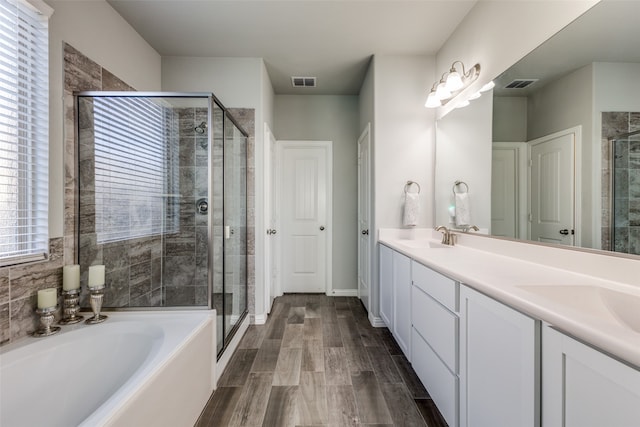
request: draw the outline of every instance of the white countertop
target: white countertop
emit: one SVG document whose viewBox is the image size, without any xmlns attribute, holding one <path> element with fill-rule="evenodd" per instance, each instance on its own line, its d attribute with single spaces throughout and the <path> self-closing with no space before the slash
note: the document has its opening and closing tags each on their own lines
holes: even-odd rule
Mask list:
<svg viewBox="0 0 640 427">
<path fill-rule="evenodd" d="M 558 329 L 640 368 L 640 287 L 634 282 L 611 281 L 606 279 L 606 270 L 599 276 L 570 270 L 540 262 L 532 262 L 519 257 L 522 253 L 518 246 L 526 243 L 508 242 L 476 236 L 460 236 L 461 242 L 452 247 L 442 247 L 438 245 L 441 234 L 426 230 L 413 230 L 409 234 L 404 230 L 381 229 L 378 241 L 404 254 L 418 262 L 483 293 L 534 318 L 544 321 Z M 574 259 L 569 264 L 601 263 L 606 269 L 607 260 L 595 259 L 593 254 L 546 247 L 537 247 L 557 259 L 566 256 Z M 622 267 L 634 269 L 640 281 L 640 262 L 630 260 Z M 619 267 L 615 257 L 609 257 L 614 268 Z M 485 240 L 476 245 L 475 239 Z M 495 249 L 486 246 L 495 244 Z"/>
</svg>

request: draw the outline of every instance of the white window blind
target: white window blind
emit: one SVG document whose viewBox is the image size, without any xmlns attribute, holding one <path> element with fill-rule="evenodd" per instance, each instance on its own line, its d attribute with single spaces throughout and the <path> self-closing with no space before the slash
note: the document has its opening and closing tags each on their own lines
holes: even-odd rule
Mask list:
<svg viewBox="0 0 640 427">
<path fill-rule="evenodd" d="M 48 107 L 48 16 L 50 9 L 42 13 L 30 4 L 21 0 L 0 0 L 0 266 L 41 259 L 45 259 L 48 253 Z"/>
<path fill-rule="evenodd" d="M 98 243 L 103 243 L 157 235 L 177 231 L 179 218 L 179 199 L 176 195 L 179 182 L 178 175 L 178 122 L 176 114 L 149 98 L 105 97 L 93 97 L 94 114 L 96 233 Z"/>
</svg>

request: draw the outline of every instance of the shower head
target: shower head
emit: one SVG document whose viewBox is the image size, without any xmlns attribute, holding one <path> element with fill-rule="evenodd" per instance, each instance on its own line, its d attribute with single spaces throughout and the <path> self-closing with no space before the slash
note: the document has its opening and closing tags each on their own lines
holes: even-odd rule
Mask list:
<svg viewBox="0 0 640 427">
<path fill-rule="evenodd" d="M 203 134 L 206 132 L 207 128 L 207 123 L 204 121 L 194 128 L 195 132 L 199 134 Z"/>
</svg>

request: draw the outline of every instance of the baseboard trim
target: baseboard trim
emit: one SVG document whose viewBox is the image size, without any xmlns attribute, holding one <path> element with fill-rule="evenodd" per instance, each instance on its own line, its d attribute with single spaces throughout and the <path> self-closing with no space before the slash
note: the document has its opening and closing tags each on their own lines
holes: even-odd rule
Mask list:
<svg viewBox="0 0 640 427">
<path fill-rule="evenodd" d="M 357 297 L 358 295 L 358 290 L 356 289 L 333 289 L 329 295 L 330 296 L 334 296 L 353 297 Z"/>
<path fill-rule="evenodd" d="M 265 324 L 268 316 L 267 314 L 262 314 L 260 315 L 253 315 L 253 324 L 260 325 Z"/>
<path fill-rule="evenodd" d="M 372 316 L 371 313 L 368 317 L 370 322 L 373 327 L 386 327 L 386 325 L 381 317 Z"/>
</svg>

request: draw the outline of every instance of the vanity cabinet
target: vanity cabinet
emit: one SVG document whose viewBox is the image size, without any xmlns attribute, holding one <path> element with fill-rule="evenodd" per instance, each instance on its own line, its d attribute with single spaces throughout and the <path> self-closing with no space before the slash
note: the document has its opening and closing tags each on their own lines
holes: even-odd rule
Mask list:
<svg viewBox="0 0 640 427">
<path fill-rule="evenodd" d="M 392 333 L 397 343 L 407 358 L 411 360 L 410 344 L 411 340 L 411 317 L 410 313 L 411 299 L 411 259 L 406 256 L 383 245 L 379 246 L 379 272 L 380 294 L 380 316 Z"/>
<path fill-rule="evenodd" d="M 483 426 L 540 426 L 539 386 L 540 370 L 538 353 L 539 349 L 539 322 L 466 286 L 460 285 L 460 427 Z"/>
<path fill-rule="evenodd" d="M 388 328 L 393 331 L 393 255 L 394 251 L 388 247 L 381 244 L 379 247 L 379 289 L 380 301 L 379 306 L 380 316 Z"/>
<path fill-rule="evenodd" d="M 545 325 L 542 332 L 542 417 L 543 427 L 599 427 L 603 426 L 618 427 L 640 426 L 640 371 Z"/>
<path fill-rule="evenodd" d="M 413 283 L 411 299 L 412 334 L 412 365 L 419 378 L 428 389 L 430 395 L 450 427 L 458 426 L 459 397 L 459 321 L 457 313 L 459 284 L 452 280 L 412 260 L 412 277 Z"/>
</svg>

